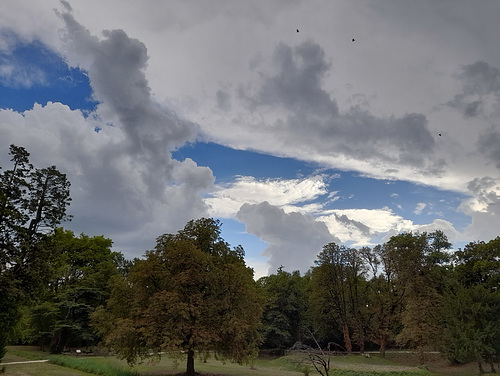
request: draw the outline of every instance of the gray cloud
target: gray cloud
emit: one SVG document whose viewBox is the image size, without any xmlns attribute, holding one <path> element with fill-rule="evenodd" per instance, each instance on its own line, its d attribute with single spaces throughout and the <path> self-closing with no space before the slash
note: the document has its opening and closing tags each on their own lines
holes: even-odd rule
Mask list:
<svg viewBox="0 0 500 376">
<path fill-rule="evenodd" d="M 284 210 L 265 202 L 258 204 L 243 204 L 237 214 L 238 219 L 245 224 L 247 232 L 251 233 L 269 243 L 263 254 L 269 258 L 270 272 L 275 272 L 282 264 L 287 271 L 299 270 L 303 272 L 307 271 L 324 245 L 330 242 L 339 242 L 341 241 L 330 233 L 325 223 L 316 221 L 313 217 L 294 212 L 286 214 Z"/>
<path fill-rule="evenodd" d="M 497 219 L 500 214 L 500 200 L 498 180 L 491 177 L 483 177 L 474 179 L 468 183 L 468 189 L 473 194 L 473 198 L 465 202 L 460 206 L 463 211 L 471 216 L 471 223 L 464 232 L 465 237 L 468 241 L 481 240 L 488 240 L 498 236 L 498 221 Z"/>
<path fill-rule="evenodd" d="M 478 150 L 484 154 L 488 157 L 495 163 L 497 168 L 500 169 L 500 132 L 495 129 L 491 129 L 480 135 L 478 142 Z"/>
<path fill-rule="evenodd" d="M 462 112 L 465 117 L 473 117 L 484 114 L 485 96 L 492 94 L 496 96 L 496 100 L 500 102 L 500 70 L 483 61 L 478 61 L 472 64 L 462 66 L 461 72 L 454 76 L 461 81 L 463 86 L 462 92 L 456 95 L 453 100 L 447 103 L 448 106 L 455 108 Z"/>
<path fill-rule="evenodd" d="M 495 93 L 500 92 L 500 70 L 491 66 L 487 63 L 482 61 L 479 61 L 472 64 L 463 66 L 462 68 L 462 72 L 458 77 L 464 81 L 464 94 L 477 94 L 482 95 L 494 92 Z"/>
<path fill-rule="evenodd" d="M 481 178 L 476 178 L 468 183 L 467 187 L 475 196 L 479 197 L 481 202 L 487 203 L 491 201 L 497 201 L 498 196 L 490 190 L 496 186 L 496 180 L 491 177 L 483 177 Z"/>
<path fill-rule="evenodd" d="M 347 215 L 343 214 L 344 215 L 339 215 L 334 213 L 335 219 L 340 223 L 347 229 L 353 229 L 357 232 L 359 232 L 365 237 L 369 237 L 371 236 L 371 232 L 369 227 L 361 222 L 354 220 L 350 219 Z"/>
<path fill-rule="evenodd" d="M 104 40 L 99 40 L 93 36 L 68 13 L 62 13 L 62 17 L 65 22 L 67 31 L 67 42 L 71 48 L 72 57 L 83 62 L 82 66 L 88 73 L 95 98 L 101 102 L 100 111 L 106 116 L 116 116 L 128 135 L 127 144 L 122 146 L 122 151 L 136 155 L 138 163 L 155 166 L 155 169 L 144 169 L 143 176 L 152 192 L 160 192 L 163 187 L 163 179 L 168 178 L 172 168 L 169 150 L 182 145 L 196 134 L 198 127 L 194 124 L 178 118 L 173 112 L 158 105 L 151 98 L 151 91 L 144 72 L 148 58 L 145 45 L 136 39 L 129 38 L 123 30 L 104 31 Z"/>
<path fill-rule="evenodd" d="M 221 90 L 218 90 L 216 94 L 217 98 L 217 107 L 221 110 L 226 112 L 231 110 L 231 95 Z"/>
<path fill-rule="evenodd" d="M 326 59 L 323 49 L 316 43 L 309 40 L 293 48 L 282 43 L 276 47 L 273 58 L 275 73 L 261 73 L 262 85 L 253 91 L 240 88 L 240 94 L 251 111 L 265 110 L 271 106 L 285 110 L 287 115 L 268 127 L 279 133 L 278 138 L 289 147 L 310 148 L 319 154 L 328 155 L 344 154 L 348 157 L 360 160 L 384 161 L 414 166 L 427 173 L 440 172 L 432 158 L 435 142 L 427 127 L 427 118 L 422 114 L 410 113 L 400 117 L 379 118 L 357 107 L 352 107 L 342 114 L 335 100 L 322 86 L 325 77 L 332 66 Z"/>
<path fill-rule="evenodd" d="M 321 116 L 330 117 L 338 115 L 338 106 L 321 87 L 322 78 L 330 68 L 330 64 L 326 62 L 324 51 L 319 45 L 309 41 L 294 48 L 281 43 L 276 47 L 273 57 L 273 64 L 279 68 L 277 74 L 268 78 L 263 84 L 257 96 L 250 98 L 250 102 L 253 107 L 264 106 L 282 105 L 298 113 L 303 112 L 316 113 Z"/>
</svg>

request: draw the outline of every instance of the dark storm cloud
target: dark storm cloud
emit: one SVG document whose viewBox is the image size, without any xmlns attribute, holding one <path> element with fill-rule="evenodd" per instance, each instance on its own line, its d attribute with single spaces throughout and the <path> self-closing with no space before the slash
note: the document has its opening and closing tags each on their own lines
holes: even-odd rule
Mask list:
<svg viewBox="0 0 500 376">
<path fill-rule="evenodd" d="M 308 147 L 315 151 L 324 155 L 334 155 L 345 154 L 348 158 L 377 160 L 410 165 L 434 174 L 436 170 L 431 157 L 436 143 L 427 127 L 427 118 L 422 114 L 410 113 L 400 117 L 379 118 L 357 107 L 352 107 L 344 113 L 340 112 L 336 101 L 328 92 L 323 89 L 322 84 L 331 67 L 322 48 L 318 44 L 311 41 L 307 41 L 293 48 L 282 43 L 276 47 L 273 58 L 276 71 L 272 74 L 261 73 L 263 81 L 260 87 L 251 94 L 249 90 L 239 90 L 251 111 L 276 107 L 286 110 L 287 115 L 271 126 L 273 130 L 280 133 L 282 141 L 289 146 L 298 144 L 302 147 Z"/>
<path fill-rule="evenodd" d="M 299 270 L 305 272 L 312 264 L 316 256 L 321 250 L 324 245 L 330 242 L 336 242 L 341 243 L 339 239 L 331 235 L 325 223 L 316 221 L 313 217 L 294 212 L 288 213 L 281 209 L 266 202 L 258 204 L 243 204 L 237 214 L 237 218 L 245 224 L 247 232 L 251 233 L 270 244 L 263 253 L 269 257 L 270 272 L 275 272 L 282 264 L 287 271 Z"/>
<path fill-rule="evenodd" d="M 487 62 L 479 61 L 472 64 L 463 66 L 460 73 L 454 76 L 462 82 L 463 86 L 463 91 L 455 96 L 453 100 L 447 103 L 448 106 L 458 109 L 467 117 L 474 117 L 483 113 L 484 101 L 485 95 L 494 94 L 499 102 L 500 98 L 500 69 L 490 66 Z"/>
</svg>

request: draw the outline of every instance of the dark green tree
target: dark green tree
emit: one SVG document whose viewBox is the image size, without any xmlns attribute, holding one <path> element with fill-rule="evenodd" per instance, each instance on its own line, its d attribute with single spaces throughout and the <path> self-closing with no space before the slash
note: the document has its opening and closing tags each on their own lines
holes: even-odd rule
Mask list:
<svg viewBox="0 0 500 376">
<path fill-rule="evenodd" d="M 43 249 L 39 246 L 40 242 L 48 232 L 61 222 L 69 218 L 66 214 L 66 209 L 70 202 L 69 191 L 70 184 L 65 175 L 57 170 L 54 166 L 48 168 L 36 169 L 29 162 L 29 153 L 22 147 L 10 145 L 10 153 L 12 166 L 0 175 L 0 360 L 3 355 L 6 342 L 20 317 L 19 307 L 37 295 L 47 275 L 46 258 Z"/>
<path fill-rule="evenodd" d="M 168 234 L 158 237 L 155 250 L 146 252 L 145 259 L 136 261 L 128 276 L 116 278 L 113 282 L 114 287 L 106 305 L 97 310 L 93 315 L 94 326 L 103 337 L 106 344 L 131 363 L 150 356 L 160 356 L 162 351 L 187 353 L 186 375 L 195 375 L 194 360 L 196 352 L 208 356 L 211 351 L 218 357 L 243 362 L 255 355 L 261 339 L 259 332 L 263 303 L 253 276 L 253 270 L 245 266 L 243 248 L 232 249 L 220 236 L 220 222 L 212 219 L 201 219 L 189 222 L 178 234 Z"/>
<path fill-rule="evenodd" d="M 442 335 L 441 321 L 443 305 L 443 299 L 439 290 L 443 281 L 442 270 L 446 269 L 445 263 L 449 258 L 445 251 L 452 246 L 440 230 L 433 233 L 405 233 L 392 237 L 383 247 L 384 256 L 387 260 L 387 266 L 394 277 L 394 282 L 397 286 L 398 293 L 403 299 L 403 309 L 401 315 L 402 331 L 398 334 L 397 339 L 400 344 L 417 350 L 420 357 L 420 362 L 424 364 L 426 351 L 436 348 Z"/>
<path fill-rule="evenodd" d="M 77 238 L 72 231 L 57 228 L 52 234 L 48 235 L 40 245 L 49 257 L 45 261 L 50 269 L 47 284 L 39 304 L 32 308 L 32 319 L 34 335 L 43 348 L 45 342 L 50 339 L 51 352 L 59 353 L 67 346 L 88 346 L 96 343 L 98 339 L 90 327 L 90 314 L 99 306 L 105 303 L 110 291 L 109 281 L 112 276 L 118 274 L 118 268 L 123 256 L 117 252 L 111 252 L 112 241 L 101 236 L 90 237 L 82 234 Z"/>
<path fill-rule="evenodd" d="M 263 326 L 264 340 L 263 347 L 271 349 L 285 349 L 290 347 L 296 342 L 302 340 L 302 329 L 305 324 L 305 317 L 308 307 L 308 276 L 301 276 L 299 271 L 295 271 L 291 273 L 285 271 L 280 267 L 276 273 L 259 279 L 259 283 L 267 299 L 267 303 L 263 315 Z"/>
<path fill-rule="evenodd" d="M 372 277 L 368 282 L 368 296 L 367 300 L 368 324 L 369 328 L 368 331 L 370 340 L 379 345 L 380 353 L 384 358 L 389 341 L 394 338 L 400 325 L 401 315 L 403 308 L 404 288 L 399 286 L 397 278 L 392 266 L 392 261 L 387 255 L 383 246 L 378 245 L 371 249 L 367 247 L 362 248 L 361 253 L 369 269 L 369 273 Z"/>
<path fill-rule="evenodd" d="M 494 363 L 500 355 L 500 236 L 488 242 L 478 242 L 470 243 L 462 250 L 455 253 L 455 282 L 445 295 L 445 326 L 443 346 L 443 351 L 453 362 L 462 363 L 477 361 L 480 373 L 484 372 L 482 362 L 490 363 L 491 371 L 495 372 Z"/>
<path fill-rule="evenodd" d="M 334 325 L 343 334 L 344 345 L 347 352 L 352 352 L 353 340 L 359 347 L 361 352 L 364 352 L 365 336 L 365 329 L 363 324 L 366 320 L 366 295 L 365 266 L 359 252 L 355 249 L 332 243 L 324 246 L 316 261 L 316 266 L 312 269 L 311 284 L 311 306 L 317 325 L 330 326 Z"/>
</svg>

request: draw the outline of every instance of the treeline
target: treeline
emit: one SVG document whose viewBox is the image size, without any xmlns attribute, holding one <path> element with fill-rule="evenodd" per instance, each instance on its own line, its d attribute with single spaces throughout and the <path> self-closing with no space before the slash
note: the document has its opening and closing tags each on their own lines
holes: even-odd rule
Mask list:
<svg viewBox="0 0 500 376">
<path fill-rule="evenodd" d="M 500 239 L 470 243 L 462 251 L 450 252 L 451 245 L 443 232 L 399 234 L 380 246 L 356 249 L 333 243 L 325 245 L 318 255 L 315 263 L 305 275 L 280 269 L 274 274 L 254 281 L 252 270 L 245 265 L 243 248 L 232 247 L 220 237 L 220 221 L 205 218 L 191 221 L 178 233 L 159 236 L 155 249 L 146 252 L 142 259 L 125 260 L 122 254 L 111 251 L 112 241 L 103 237 L 78 236 L 58 226 L 67 218 L 66 209 L 70 202 L 68 180 L 54 167 L 39 169 L 31 166 L 26 149 L 12 145 L 10 151 L 12 166 L 0 174 L 0 361 L 8 343 L 33 343 L 54 353 L 77 347 L 84 351 L 98 345 L 111 349 L 131 363 L 150 356 L 160 356 L 162 351 L 181 351 L 187 355 L 187 374 L 194 375 L 194 353 L 206 356 L 215 352 L 219 358 L 243 362 L 255 356 L 260 349 L 283 351 L 300 343 L 306 346 L 344 352 L 378 350 L 383 356 L 387 348 L 399 347 L 417 351 L 424 363 L 427 351 L 440 351 L 453 362 L 462 363 L 476 361 L 481 371 L 484 361 L 493 369 L 500 353 Z"/>
<path fill-rule="evenodd" d="M 313 335 L 324 347 L 333 346 L 341 352 L 378 350 L 383 356 L 388 346 L 416 350 L 423 364 L 428 351 L 439 351 L 454 363 L 466 363 L 476 361 L 482 372 L 482 362 L 487 362 L 494 371 L 494 363 L 499 361 L 500 347 L 500 238 L 486 242 L 471 242 L 462 250 L 449 252 L 451 245 L 441 230 L 430 233 L 404 233 L 393 237 L 386 243 L 370 248 L 355 249 L 332 243 L 325 245 L 310 271 L 303 276 L 297 272 L 289 273 L 280 269 L 275 273 L 258 281 L 270 299 L 263 315 L 265 346 L 286 349 L 298 341 L 310 342 Z"/>
</svg>

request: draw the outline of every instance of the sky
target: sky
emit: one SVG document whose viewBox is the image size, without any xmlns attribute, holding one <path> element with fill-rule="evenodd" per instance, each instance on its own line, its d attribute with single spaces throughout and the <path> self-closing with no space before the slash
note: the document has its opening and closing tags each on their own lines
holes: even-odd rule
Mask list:
<svg viewBox="0 0 500 376">
<path fill-rule="evenodd" d="M 63 226 L 78 234 L 103 235 L 113 240 L 113 249 L 132 259 L 154 247 L 158 235 L 177 232 L 190 220 L 209 216 L 222 221 L 222 237 L 233 246 L 241 244 L 257 278 L 279 269 L 308 271 L 324 245 L 334 241 L 352 247 L 375 246 L 402 232 L 444 231 L 456 250 L 471 241 L 487 241 L 500 235 L 500 22 L 500 2 L 492 0 L 334 0 L 142 0 L 3 0 L 0 15 L 0 167 L 9 167 L 8 145 L 25 146 L 35 167 L 55 166 L 70 179 L 72 203 L 67 212 L 75 217 Z"/>
</svg>

